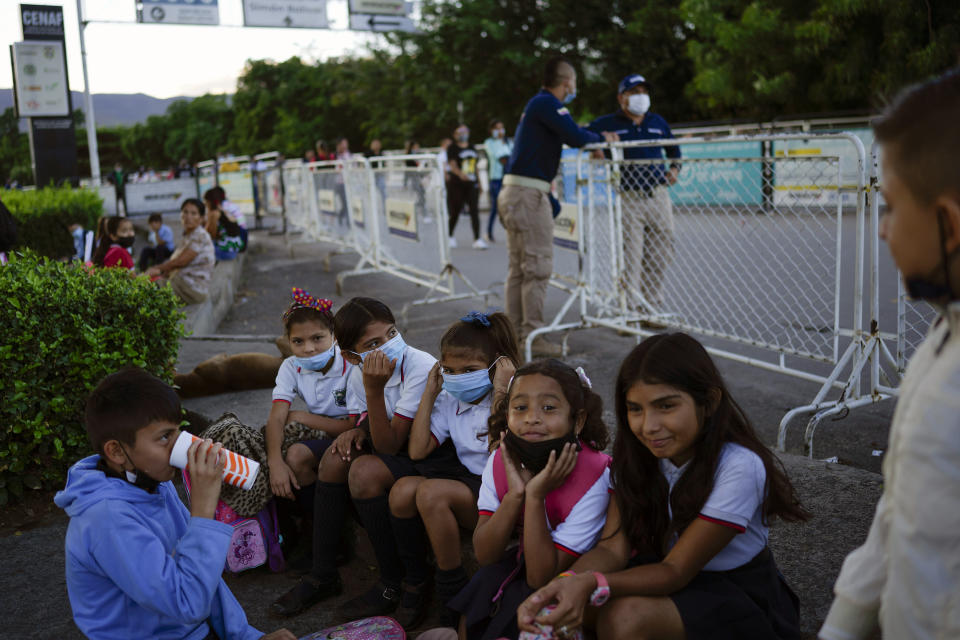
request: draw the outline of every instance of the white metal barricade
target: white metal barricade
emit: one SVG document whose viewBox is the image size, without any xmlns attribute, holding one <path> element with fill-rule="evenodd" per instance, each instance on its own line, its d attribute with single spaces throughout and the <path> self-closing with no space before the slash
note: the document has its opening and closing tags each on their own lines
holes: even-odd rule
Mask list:
<svg viewBox="0 0 960 640">
<path fill-rule="evenodd" d="M 853 134 L 740 136 L 708 140 L 693 139 L 594 145 L 578 153 L 576 187 L 581 234 L 579 291 L 563 307 L 561 316 L 579 302 L 578 321 L 563 323 L 559 315 L 552 324 L 529 334 L 525 345 L 528 359 L 536 335 L 575 328 L 605 327 L 643 337 L 664 326 L 704 337 L 710 353 L 821 384 L 812 403 L 787 412 L 781 424 L 777 445 L 783 449 L 790 420 L 802 413 L 813 413 L 805 437 L 809 454 L 816 425 L 822 418 L 878 401 L 894 392 L 876 368 L 885 346 L 879 335 L 875 313 L 868 327 L 864 322 L 868 300 L 878 304 L 876 223 L 871 223 L 872 261 L 866 261 L 867 161 L 862 142 Z M 625 149 L 669 145 L 685 148 L 679 182 L 671 187 L 659 184 L 669 159 L 626 159 Z M 900 324 L 892 338 L 906 345 L 912 328 L 925 325 L 924 306 L 901 301 Z M 794 140 L 819 151 L 772 156 L 762 151 Z M 906 353 L 888 356 L 895 370 L 901 370 Z M 592 150 L 603 150 L 605 158 L 593 158 Z"/>
<path fill-rule="evenodd" d="M 341 292 L 343 280 L 353 275 L 375 272 L 385 273 L 428 288 L 425 296 L 408 302 L 401 311 L 401 316 L 405 316 L 410 307 L 439 302 L 494 295 L 491 291 L 479 289 L 454 265 L 450 257 L 447 236 L 447 215 L 443 168 L 434 154 L 415 154 L 384 157 L 363 158 L 364 172 L 359 172 L 359 160 L 348 164 L 344 172 L 350 206 L 360 215 L 360 202 L 365 215 L 355 237 L 355 245 L 361 254 L 361 261 L 354 270 L 338 273 L 337 288 Z M 456 280 L 462 281 L 466 291 L 457 291 Z M 361 220 L 350 218 L 355 226 Z M 365 232 L 368 245 L 362 239 Z"/>
<path fill-rule="evenodd" d="M 256 212 L 254 189 L 254 180 L 250 158 L 245 156 L 226 159 L 217 166 L 217 185 L 224 189 L 228 200 L 236 205 L 244 216 L 253 216 Z M 248 224 L 245 219 L 243 224 Z"/>
</svg>

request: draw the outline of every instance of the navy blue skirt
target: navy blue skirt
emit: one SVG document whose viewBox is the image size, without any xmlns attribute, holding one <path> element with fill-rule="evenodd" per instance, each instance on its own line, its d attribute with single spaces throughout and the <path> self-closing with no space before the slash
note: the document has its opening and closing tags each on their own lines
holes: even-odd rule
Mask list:
<svg viewBox="0 0 960 640">
<path fill-rule="evenodd" d="M 683 588 L 670 596 L 680 613 L 688 640 L 740 640 L 746 638 L 753 640 L 798 640 L 801 636 L 799 626 L 799 600 L 779 571 L 769 548 L 765 548 L 746 564 L 728 571 L 701 571 Z M 660 561 L 656 558 L 634 558 L 629 563 L 627 568 Z"/>
</svg>

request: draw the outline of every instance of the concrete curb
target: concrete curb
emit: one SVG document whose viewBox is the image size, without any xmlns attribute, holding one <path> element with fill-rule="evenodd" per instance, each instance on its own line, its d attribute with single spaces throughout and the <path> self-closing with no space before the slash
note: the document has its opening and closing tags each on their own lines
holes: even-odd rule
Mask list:
<svg viewBox="0 0 960 640">
<path fill-rule="evenodd" d="M 235 260 L 217 262 L 210 281 L 208 298 L 200 304 L 189 305 L 184 308 L 186 315 L 182 322 L 189 335 L 199 336 L 214 333 L 216 329 L 233 305 L 235 295 L 240 283 L 245 254 L 241 253 Z"/>
</svg>

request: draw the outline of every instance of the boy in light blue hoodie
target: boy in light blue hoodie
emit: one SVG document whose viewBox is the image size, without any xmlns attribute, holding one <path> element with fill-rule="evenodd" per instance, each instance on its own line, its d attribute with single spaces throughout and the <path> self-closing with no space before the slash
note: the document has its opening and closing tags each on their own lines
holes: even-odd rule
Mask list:
<svg viewBox="0 0 960 640">
<path fill-rule="evenodd" d="M 212 519 L 220 492 L 223 464 L 219 444 L 196 442 L 190 447 L 187 458 L 193 484 L 190 511 L 181 502 L 171 481 L 177 470 L 169 464 L 171 450 L 178 436 L 181 413 L 179 398 L 171 387 L 143 370 L 128 367 L 104 378 L 88 399 L 85 416 L 87 433 L 97 454 L 79 461 L 70 469 L 65 489 L 57 494 L 54 501 L 71 516 L 66 536 L 66 581 L 75 623 L 89 639 L 153 638 L 161 640 L 297 640 L 285 629 L 266 635 L 249 625 L 243 610 L 221 577 L 233 528 Z"/>
</svg>

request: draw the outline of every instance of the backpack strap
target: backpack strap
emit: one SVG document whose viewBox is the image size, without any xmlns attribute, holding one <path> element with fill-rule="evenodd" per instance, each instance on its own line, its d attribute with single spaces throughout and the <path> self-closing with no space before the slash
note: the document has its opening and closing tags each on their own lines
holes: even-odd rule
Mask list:
<svg viewBox="0 0 960 640">
<path fill-rule="evenodd" d="M 546 496 L 545 503 L 545 511 L 552 530 L 556 529 L 567 517 L 574 507 L 598 480 L 609 465 L 611 460 L 609 456 L 588 446 L 583 446 L 577 457 L 575 468 L 567 478 L 563 485 Z"/>
</svg>

